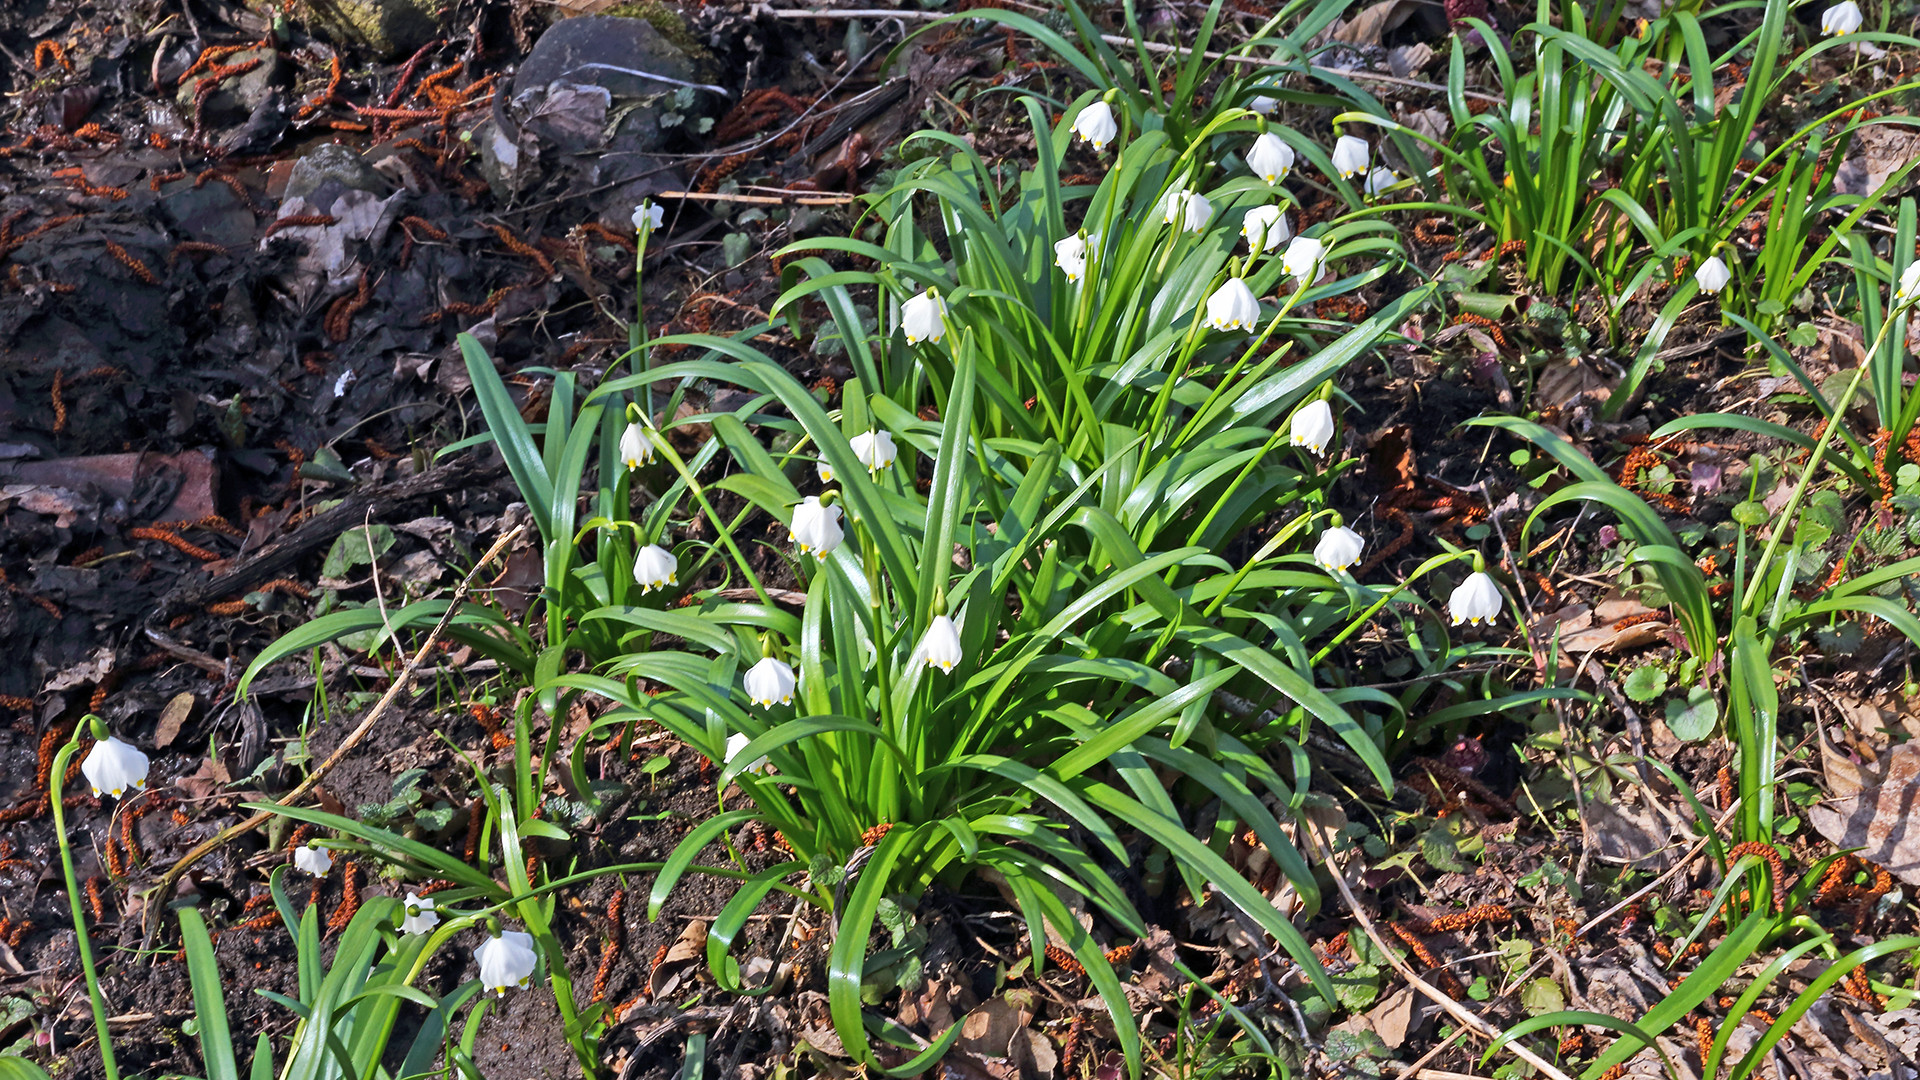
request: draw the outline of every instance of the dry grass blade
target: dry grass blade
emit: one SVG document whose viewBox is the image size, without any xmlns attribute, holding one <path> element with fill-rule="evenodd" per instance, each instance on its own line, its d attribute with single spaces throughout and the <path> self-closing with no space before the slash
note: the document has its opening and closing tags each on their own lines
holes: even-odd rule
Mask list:
<svg viewBox="0 0 1920 1080">
<path fill-rule="evenodd" d="M 289 793 L 277 801 L 279 806 L 292 806 L 309 792 L 361 742 L 406 690 L 453 620 L 477 576 L 527 530 L 524 523 L 498 539 L 460 582 L 441 618 L 392 685 L 336 750 Z M 147 895 L 144 947 L 149 949 L 168 905 L 153 902 L 155 897 L 169 896 L 180 877 L 201 858 L 248 831 L 266 823 L 272 815 L 264 811 L 230 827 L 189 851 L 171 866 Z"/>
<path fill-rule="evenodd" d="M 1313 855 L 1327 863 L 1332 879 L 1354 920 L 1374 945 L 1412 987 L 1431 1000 L 1461 1024 L 1490 1039 L 1499 1037 L 1502 1033 L 1500 1029 L 1420 977 L 1384 940 L 1340 873 L 1333 867 L 1331 856 L 1310 824 L 1304 831 Z M 1573 1080 L 1567 1074 L 1516 1040 L 1507 1044 L 1506 1048 L 1553 1080 Z M 1422 1075 L 1433 1075 L 1430 1070 Z"/>
</svg>

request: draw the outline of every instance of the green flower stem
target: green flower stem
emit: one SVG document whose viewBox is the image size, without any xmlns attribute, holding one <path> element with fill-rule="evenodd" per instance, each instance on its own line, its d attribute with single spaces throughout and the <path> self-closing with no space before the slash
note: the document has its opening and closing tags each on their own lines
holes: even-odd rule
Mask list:
<svg viewBox="0 0 1920 1080">
<path fill-rule="evenodd" d="M 1433 556 L 1397 585 L 1388 589 L 1371 605 L 1313 656 L 1308 667 L 1317 668 L 1340 645 L 1365 625 L 1403 589 L 1429 572 L 1447 563 L 1455 561 L 1474 553 L 1459 551 Z"/>
<path fill-rule="evenodd" d="M 76 934 L 76 943 L 91 1004 L 104 1074 L 108 1080 L 119 1080 L 119 1073 L 113 1052 L 104 997 L 100 989 L 83 910 L 80 887 L 72 858 L 71 845 L 65 820 L 63 798 L 63 779 L 69 763 L 78 751 L 80 737 L 89 727 L 90 717 L 81 723 L 53 761 L 50 778 L 50 804 L 60 851 L 68 898 Z"/>
<path fill-rule="evenodd" d="M 1757 615 L 1755 608 L 1772 558 L 1795 518 L 1800 503 L 1838 428 L 1844 424 L 1847 411 L 1890 328 L 1897 323 L 1904 324 L 1905 304 L 1896 302 L 1888 312 L 1873 343 L 1866 351 L 1846 389 L 1834 407 L 1829 421 L 1802 471 L 1789 502 L 1775 519 L 1776 528 L 1746 581 L 1737 610 L 1746 615 Z"/>
<path fill-rule="evenodd" d="M 687 484 L 689 492 L 699 504 L 709 521 L 719 528 L 723 519 L 708 500 L 703 487 L 668 441 L 659 432 L 650 430 L 658 452 Z M 753 588 L 763 604 L 773 607 L 774 603 L 755 574 L 733 536 L 732 527 L 721 531 L 721 541 L 732 555 L 743 575 Z"/>
</svg>

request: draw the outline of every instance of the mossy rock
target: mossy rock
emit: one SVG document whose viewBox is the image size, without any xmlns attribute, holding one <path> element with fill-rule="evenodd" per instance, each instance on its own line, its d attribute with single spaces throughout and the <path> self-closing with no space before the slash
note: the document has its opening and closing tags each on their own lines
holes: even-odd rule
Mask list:
<svg viewBox="0 0 1920 1080">
<path fill-rule="evenodd" d="M 711 53 L 701 45 L 681 14 L 661 0 L 641 0 L 643 1 L 618 4 L 600 13 L 609 16 L 641 19 L 649 23 L 667 40 L 699 61 L 712 61 Z"/>
<path fill-rule="evenodd" d="M 391 59 L 418 49 L 436 37 L 452 5 L 452 0 L 298 0 L 293 9 L 296 17 L 303 19 L 313 32 L 335 43 L 361 46 L 382 58 Z"/>
</svg>

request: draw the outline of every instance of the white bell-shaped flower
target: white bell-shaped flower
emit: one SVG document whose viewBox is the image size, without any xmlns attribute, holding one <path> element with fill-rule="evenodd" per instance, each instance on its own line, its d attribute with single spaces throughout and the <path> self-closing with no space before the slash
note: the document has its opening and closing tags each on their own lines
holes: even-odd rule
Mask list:
<svg viewBox="0 0 1920 1080">
<path fill-rule="evenodd" d="M 1710 294 L 1718 293 L 1727 285 L 1731 278 L 1730 270 L 1718 256 L 1712 256 L 1703 261 L 1693 276 L 1701 291 Z"/>
<path fill-rule="evenodd" d="M 918 651 L 929 667 L 937 667 L 944 673 L 949 673 L 962 659 L 962 646 L 955 624 L 947 615 L 937 615 L 932 620 L 920 643 Z"/>
<path fill-rule="evenodd" d="M 882 428 L 854 435 L 848 442 L 858 460 L 873 473 L 892 464 L 897 459 L 897 447 L 890 433 Z"/>
<path fill-rule="evenodd" d="M 1325 245 L 1318 239 L 1303 236 L 1293 238 L 1282 258 L 1283 270 L 1297 280 L 1301 286 L 1309 285 L 1317 278 L 1325 252 Z"/>
<path fill-rule="evenodd" d="M 146 786 L 149 770 L 149 757 L 131 744 L 112 736 L 93 745 L 81 765 L 81 771 L 89 783 L 95 797 L 105 794 L 118 797 L 129 791 L 142 789 Z"/>
<path fill-rule="evenodd" d="M 909 345 L 913 345 L 923 340 L 938 344 L 945 331 L 946 304 L 935 289 L 929 288 L 924 292 L 911 297 L 902 304 L 901 317 L 901 328 Z"/>
<path fill-rule="evenodd" d="M 648 201 L 644 201 L 635 208 L 632 217 L 632 223 L 636 231 L 659 229 L 664 223 L 665 210 L 663 206 Z"/>
<path fill-rule="evenodd" d="M 1294 413 L 1290 422 L 1290 445 L 1303 447 L 1316 456 L 1323 456 L 1335 432 L 1333 412 L 1325 399 L 1316 399 L 1303 406 Z"/>
<path fill-rule="evenodd" d="M 534 950 L 532 935 L 518 931 L 505 931 L 498 937 L 490 938 L 475 949 L 474 956 L 478 966 L 483 992 L 495 992 L 503 997 L 508 988 L 526 988 L 537 966 L 537 955 Z"/>
<path fill-rule="evenodd" d="M 1283 209 L 1279 204 L 1253 207 L 1244 214 L 1242 236 L 1247 239 L 1250 249 L 1255 252 L 1271 252 L 1291 238 L 1290 227 Z"/>
<path fill-rule="evenodd" d="M 1504 608 L 1504 600 L 1496 583 L 1485 572 L 1475 571 L 1451 593 L 1448 604 L 1453 626 L 1462 623 L 1477 624 L 1483 621 L 1492 622 Z"/>
<path fill-rule="evenodd" d="M 1371 152 L 1367 143 L 1362 139 L 1349 135 L 1343 135 L 1338 138 L 1331 156 L 1331 163 L 1342 178 L 1350 178 L 1366 171 L 1370 165 Z"/>
<path fill-rule="evenodd" d="M 730 735 L 727 741 L 724 764 L 730 766 L 751 741 L 750 737 L 743 733 L 736 732 Z M 768 760 L 764 755 L 751 761 L 744 767 L 744 771 L 757 773 L 767 767 Z"/>
<path fill-rule="evenodd" d="M 1082 236 L 1076 234 L 1067 237 L 1055 243 L 1056 264 L 1070 283 L 1079 281 L 1085 274 L 1087 244 Z"/>
<path fill-rule="evenodd" d="M 328 873 L 333 861 L 328 851 L 309 842 L 295 849 L 291 858 L 295 868 L 315 877 L 321 877 Z"/>
<path fill-rule="evenodd" d="M 1896 302 L 1903 302 L 1911 300 L 1920 295 L 1920 260 L 1907 265 L 1900 278 L 1895 296 Z"/>
<path fill-rule="evenodd" d="M 1096 100 L 1085 107 L 1077 116 L 1071 129 L 1081 139 L 1091 144 L 1096 152 L 1100 151 L 1115 138 L 1118 132 L 1118 124 L 1112 109 L 1104 100 Z"/>
<path fill-rule="evenodd" d="M 630 471 L 653 461 L 656 452 L 652 441 L 648 439 L 638 423 L 629 423 L 622 435 L 619 444 L 619 454 L 622 464 Z"/>
<path fill-rule="evenodd" d="M 1342 571 L 1358 562 L 1365 547 L 1365 540 L 1360 534 L 1344 526 L 1333 526 L 1323 532 L 1314 550 L 1313 557 L 1317 563 L 1330 571 Z"/>
<path fill-rule="evenodd" d="M 1823 34 L 1829 36 L 1839 36 L 1858 31 L 1864 22 L 1863 14 L 1858 4 L 1851 0 L 1844 1 L 1826 9 L 1821 19 L 1821 29 Z"/>
<path fill-rule="evenodd" d="M 642 594 L 649 593 L 670 584 L 676 584 L 677 560 L 673 554 L 665 548 L 654 544 L 648 544 L 635 555 L 634 576 L 636 583 L 642 587 Z"/>
<path fill-rule="evenodd" d="M 405 898 L 404 916 L 398 927 L 402 934 L 411 935 L 423 934 L 432 930 L 441 920 L 435 910 L 435 903 L 431 896 L 422 897 L 408 891 Z"/>
<path fill-rule="evenodd" d="M 1239 329 L 1250 331 L 1255 329 L 1260 318 L 1260 307 L 1256 297 L 1243 278 L 1229 278 L 1207 301 L 1207 324 L 1214 329 L 1224 331 Z"/>
<path fill-rule="evenodd" d="M 1268 131 L 1257 138 L 1247 155 L 1248 165 L 1252 172 L 1272 184 L 1284 179 L 1294 165 L 1296 158 L 1294 150 L 1274 133 Z"/>
<path fill-rule="evenodd" d="M 1279 103 L 1276 98 L 1257 94 L 1246 102 L 1245 108 L 1260 115 L 1271 115 Z"/>
<path fill-rule="evenodd" d="M 823 505 L 818 496 L 808 496 L 794 508 L 791 527 L 791 537 L 801 553 L 824 557 L 844 540 L 844 530 L 840 523 L 844 511 L 836 504 Z"/>
<path fill-rule="evenodd" d="M 783 661 L 770 657 L 764 657 L 745 673 L 744 687 L 751 702 L 764 708 L 770 708 L 776 704 L 791 704 L 797 681 L 793 669 Z"/>
<path fill-rule="evenodd" d="M 1198 193 L 1179 189 L 1169 192 L 1163 201 L 1162 210 L 1166 223 L 1184 231 L 1200 233 L 1211 219 L 1213 211 L 1210 201 Z"/>
<path fill-rule="evenodd" d="M 1368 174 L 1363 186 L 1364 193 L 1369 196 L 1376 196 L 1385 192 L 1398 183 L 1400 178 L 1394 170 L 1384 167 L 1375 167 Z"/>
</svg>

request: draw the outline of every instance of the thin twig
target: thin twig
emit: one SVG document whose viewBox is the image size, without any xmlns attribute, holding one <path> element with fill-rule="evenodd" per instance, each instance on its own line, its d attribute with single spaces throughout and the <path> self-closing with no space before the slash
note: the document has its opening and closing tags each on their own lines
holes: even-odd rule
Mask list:
<svg viewBox="0 0 1920 1080">
<path fill-rule="evenodd" d="M 363 740 L 406 691 L 462 605 L 471 586 L 483 570 L 527 530 L 524 523 L 500 537 L 464 577 L 454 593 L 443 616 L 387 691 L 341 744 L 296 787 L 276 802 L 280 806 L 292 806 L 307 794 Z M 262 812 L 228 828 L 189 851 L 173 865 L 146 894 L 145 948 L 150 947 L 176 883 L 194 863 L 237 837 L 270 821 L 273 814 Z"/>
<path fill-rule="evenodd" d="M 855 202 L 857 197 L 847 194 L 829 194 L 790 192 L 774 196 L 752 195 L 733 193 L 682 191 L 669 190 L 656 193 L 661 199 L 684 199 L 741 203 L 764 205 L 790 205 L 813 206 L 845 205 Z"/>
<path fill-rule="evenodd" d="M 832 10 L 782 9 L 760 7 L 751 14 L 782 19 L 845 19 L 866 18 L 935 21 L 951 17 L 949 13 L 927 11 L 921 12 L 890 9 L 854 9 Z M 1306 69 L 1314 75 L 1358 79 L 1444 93 L 1449 91 L 1444 85 L 1354 69 L 1339 69 L 1308 65 Z M 1111 45 L 1142 48 L 1152 52 L 1190 55 L 1195 51 L 1188 47 L 1157 42 L 1143 41 L 1121 35 L 1103 34 L 1100 39 Z M 1210 51 L 1204 54 L 1206 59 L 1224 61 L 1245 66 L 1285 68 L 1268 59 Z M 1502 98 L 1467 89 L 1462 96 L 1500 104 Z"/>
<path fill-rule="evenodd" d="M 1379 951 L 1412 987 L 1435 1003 L 1457 1021 L 1489 1039 L 1498 1039 L 1503 1033 L 1500 1029 L 1420 977 L 1418 973 L 1385 942 L 1346 882 L 1343 874 L 1333 864 L 1330 851 L 1323 849 L 1318 832 L 1311 826 L 1302 830 L 1316 856 L 1325 862 L 1336 887 L 1355 921 Z M 1505 1048 L 1554 1080 L 1573 1080 L 1567 1074 L 1520 1042 L 1516 1040 L 1505 1043 Z M 1434 1070 L 1425 1070 L 1422 1075 L 1433 1075 Z"/>
</svg>

